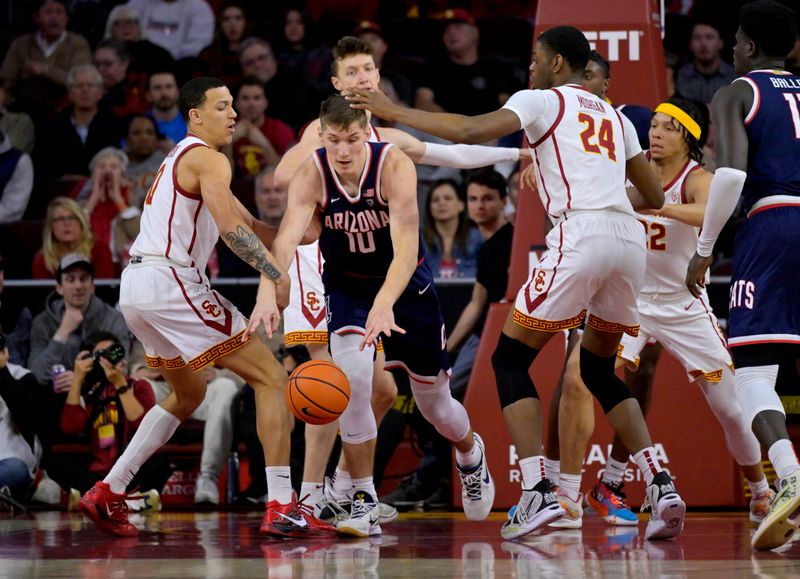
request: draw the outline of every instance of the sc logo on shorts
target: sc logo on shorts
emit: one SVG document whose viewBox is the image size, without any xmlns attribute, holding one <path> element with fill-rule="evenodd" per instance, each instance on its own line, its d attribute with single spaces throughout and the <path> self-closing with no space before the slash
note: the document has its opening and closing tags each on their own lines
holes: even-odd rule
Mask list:
<svg viewBox="0 0 800 579">
<path fill-rule="evenodd" d="M 215 304 L 211 303 L 208 299 L 201 303 L 201 306 L 206 313 L 215 318 L 221 316 L 221 311 L 219 307 Z"/>
</svg>

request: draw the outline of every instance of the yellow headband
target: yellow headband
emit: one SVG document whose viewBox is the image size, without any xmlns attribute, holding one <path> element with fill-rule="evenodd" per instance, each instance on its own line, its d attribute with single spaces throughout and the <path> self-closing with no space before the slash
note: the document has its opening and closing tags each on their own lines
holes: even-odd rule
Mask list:
<svg viewBox="0 0 800 579">
<path fill-rule="evenodd" d="M 678 107 L 670 103 L 665 102 L 658 105 L 655 110 L 656 113 L 660 112 L 668 115 L 676 119 L 695 139 L 699 140 L 701 135 L 701 129 L 698 123 L 693 119 L 684 111 Z"/>
</svg>

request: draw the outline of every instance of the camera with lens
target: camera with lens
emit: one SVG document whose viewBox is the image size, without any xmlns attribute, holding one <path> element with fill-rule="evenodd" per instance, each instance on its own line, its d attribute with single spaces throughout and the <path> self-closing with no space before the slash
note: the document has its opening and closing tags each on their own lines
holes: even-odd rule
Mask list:
<svg viewBox="0 0 800 579">
<path fill-rule="evenodd" d="M 105 372 L 100 362 L 101 357 L 105 359 L 113 365 L 117 364 L 125 358 L 125 350 L 123 346 L 115 343 L 107 348 L 88 354 L 94 361 L 92 369 L 86 376 L 84 382 L 84 386 L 94 390 L 95 385 L 105 385 L 107 381 Z"/>
</svg>

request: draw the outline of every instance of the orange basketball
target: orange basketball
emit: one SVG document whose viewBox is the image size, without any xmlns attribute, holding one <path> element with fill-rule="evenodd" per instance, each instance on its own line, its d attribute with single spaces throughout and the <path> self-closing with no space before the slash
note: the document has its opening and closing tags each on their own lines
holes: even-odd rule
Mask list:
<svg viewBox="0 0 800 579">
<path fill-rule="evenodd" d="M 330 423 L 338 418 L 347 407 L 350 396 L 350 387 L 348 379 L 342 370 L 331 362 L 325 361 L 311 360 L 300 365 L 292 372 L 287 383 L 286 392 L 287 403 L 295 416 L 309 424 L 317 425 Z"/>
</svg>

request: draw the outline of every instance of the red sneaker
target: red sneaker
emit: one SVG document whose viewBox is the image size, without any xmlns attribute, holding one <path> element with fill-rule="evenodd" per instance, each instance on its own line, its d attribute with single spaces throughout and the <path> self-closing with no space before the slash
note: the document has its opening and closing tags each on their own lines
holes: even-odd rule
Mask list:
<svg viewBox="0 0 800 579">
<path fill-rule="evenodd" d="M 80 509 L 102 530 L 113 535 L 124 537 L 136 536 L 139 532 L 128 520 L 128 509 L 125 499 L 130 497 L 124 495 L 113 493 L 107 483 L 99 481 L 81 499 L 79 503 Z"/>
<path fill-rule="evenodd" d="M 294 494 L 291 502 L 287 504 L 282 504 L 276 501 L 268 502 L 266 510 L 260 529 L 261 534 L 279 537 L 306 538 L 327 538 L 336 536 L 336 528 L 313 516 L 313 506 L 305 504 L 302 500 L 298 502 Z"/>
</svg>

